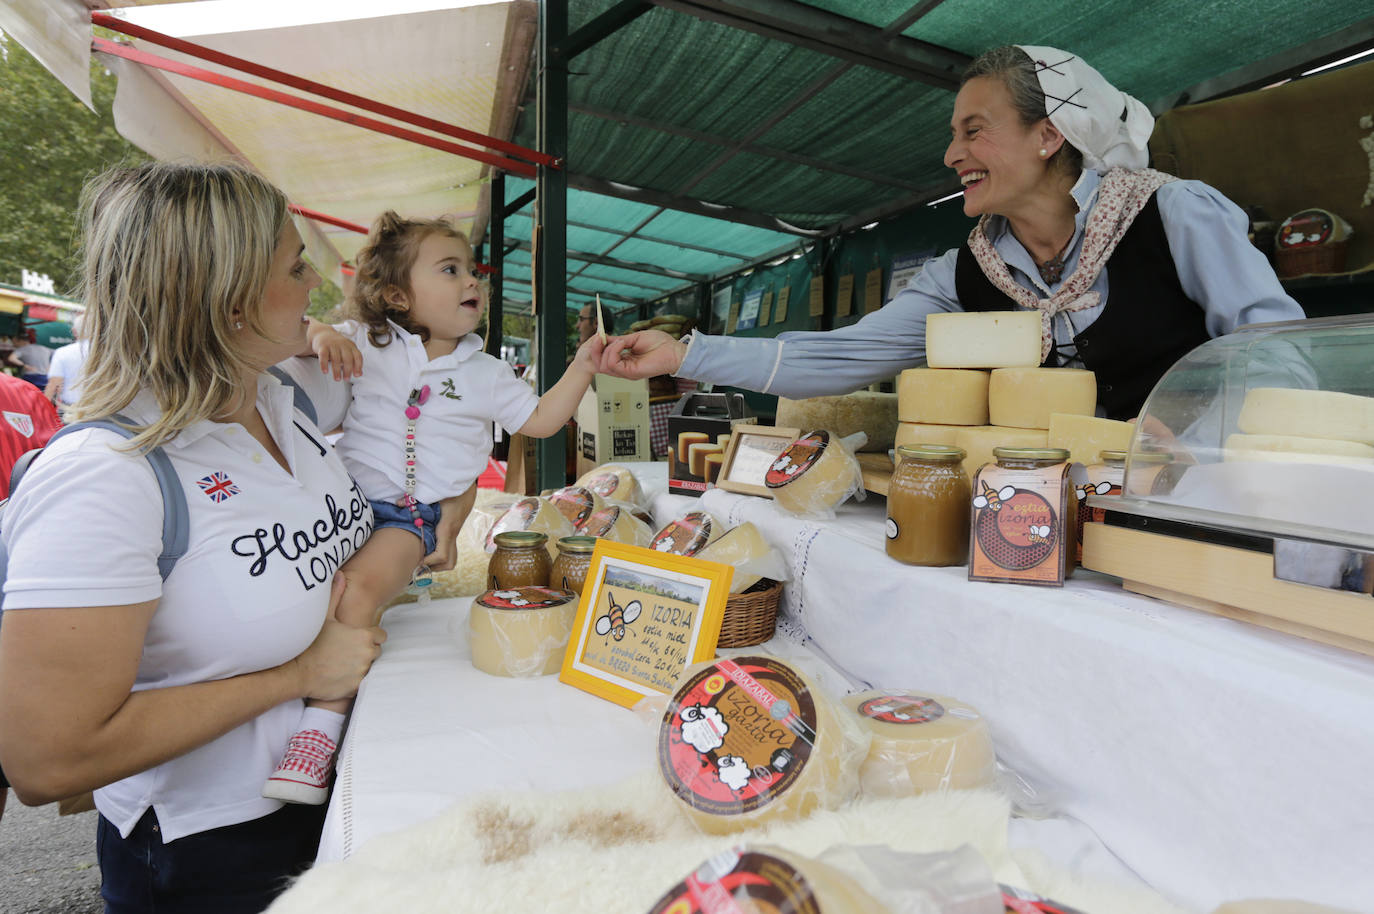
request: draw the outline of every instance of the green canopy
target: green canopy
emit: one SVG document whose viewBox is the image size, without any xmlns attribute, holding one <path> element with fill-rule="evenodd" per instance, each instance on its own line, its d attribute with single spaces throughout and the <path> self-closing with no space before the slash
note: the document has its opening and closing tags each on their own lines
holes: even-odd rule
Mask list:
<svg viewBox="0 0 1374 914">
<path fill-rule="evenodd" d="M 70 323 L 63 321 L 50 321 L 32 325 L 28 328 L 34 331 L 37 343 L 52 349 L 56 349 L 75 342 L 75 338 Z"/>
</svg>

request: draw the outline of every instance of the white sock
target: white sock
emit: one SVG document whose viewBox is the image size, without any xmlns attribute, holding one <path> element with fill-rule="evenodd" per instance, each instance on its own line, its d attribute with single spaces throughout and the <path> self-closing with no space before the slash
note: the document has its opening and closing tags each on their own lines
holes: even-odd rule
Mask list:
<svg viewBox="0 0 1374 914">
<path fill-rule="evenodd" d="M 308 730 L 319 730 L 337 743 L 340 738 L 344 724 L 345 714 L 323 708 L 306 706 L 297 728 L 298 732 Z"/>
</svg>

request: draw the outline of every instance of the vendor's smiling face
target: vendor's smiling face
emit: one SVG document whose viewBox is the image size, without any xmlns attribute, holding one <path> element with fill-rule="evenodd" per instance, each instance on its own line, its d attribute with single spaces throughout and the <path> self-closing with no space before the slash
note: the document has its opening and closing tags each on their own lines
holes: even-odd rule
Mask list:
<svg viewBox="0 0 1374 914">
<path fill-rule="evenodd" d="M 967 81 L 956 97 L 951 125 L 953 135 L 943 162 L 955 170 L 964 186 L 964 212 L 970 216 L 992 213 L 1010 216 L 1023 203 L 1030 200 L 1047 173 L 1047 162 L 1038 153 L 1045 146 L 1044 127 L 1048 119 L 1026 127 L 1013 105 L 1010 93 L 1001 79 L 978 77 Z M 1055 150 L 1047 149 L 1047 156 Z"/>
</svg>

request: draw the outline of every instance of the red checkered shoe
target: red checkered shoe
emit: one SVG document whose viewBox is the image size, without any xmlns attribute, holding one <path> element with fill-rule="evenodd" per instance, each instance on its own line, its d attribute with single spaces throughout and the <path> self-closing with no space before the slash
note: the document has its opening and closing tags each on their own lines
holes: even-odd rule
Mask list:
<svg viewBox="0 0 1374 914">
<path fill-rule="evenodd" d="M 329 779 L 333 768 L 336 742 L 320 730 L 311 729 L 298 732 L 291 737 L 285 754 L 275 771 L 265 783 L 261 793 L 263 797 L 296 804 L 321 805 L 327 799 Z"/>
</svg>

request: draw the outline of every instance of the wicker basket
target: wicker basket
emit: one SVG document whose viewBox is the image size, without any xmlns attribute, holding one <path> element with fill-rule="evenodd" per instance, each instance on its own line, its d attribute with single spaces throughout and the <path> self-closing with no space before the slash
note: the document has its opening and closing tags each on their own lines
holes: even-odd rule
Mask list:
<svg viewBox="0 0 1374 914">
<path fill-rule="evenodd" d="M 725 609 L 717 647 L 725 648 L 744 647 L 762 643 L 772 637 L 783 588 L 783 583 L 764 578 L 742 593 L 730 595 Z"/>
<path fill-rule="evenodd" d="M 1291 278 L 1311 274 L 1325 274 L 1338 273 L 1344 270 L 1348 240 L 1342 240 L 1321 245 L 1292 248 L 1286 248 L 1281 245 L 1276 246 L 1274 257 L 1277 275 L 1282 278 Z"/>
</svg>

